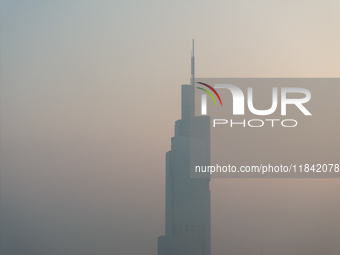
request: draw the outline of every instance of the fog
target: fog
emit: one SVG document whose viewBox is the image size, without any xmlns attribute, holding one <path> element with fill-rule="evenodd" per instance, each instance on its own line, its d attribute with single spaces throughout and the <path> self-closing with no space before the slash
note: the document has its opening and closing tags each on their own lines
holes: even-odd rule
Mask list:
<svg viewBox="0 0 340 255">
<path fill-rule="evenodd" d="M 339 77 L 340 63 L 339 2 L 334 0 L 318 1 L 180 1 L 162 2 L 149 0 L 145 1 L 14 1 L 2 0 L 1 5 L 1 72 L 1 107 L 0 250 L 2 255 L 39 255 L 134 254 L 157 255 L 157 236 L 164 234 L 165 178 L 165 152 L 169 150 L 175 120 L 180 119 L 180 85 L 189 82 L 191 39 L 195 37 L 196 75 L 202 77 Z M 215 179 L 211 181 L 212 203 L 212 255 L 279 254 L 298 255 L 339 254 L 339 179 L 312 180 L 308 179 Z"/>
</svg>

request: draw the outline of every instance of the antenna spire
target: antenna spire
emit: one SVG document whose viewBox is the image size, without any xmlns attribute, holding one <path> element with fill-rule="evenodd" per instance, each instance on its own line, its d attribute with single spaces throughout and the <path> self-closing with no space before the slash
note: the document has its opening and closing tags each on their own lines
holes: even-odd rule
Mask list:
<svg viewBox="0 0 340 255">
<path fill-rule="evenodd" d="M 192 92 L 192 98 L 191 102 L 192 106 L 192 114 L 194 117 L 195 113 L 195 81 L 195 63 L 194 46 L 194 39 L 192 39 L 192 48 L 191 65 L 191 74 Z"/>
<path fill-rule="evenodd" d="M 194 55 L 194 39 L 192 39 L 192 45 L 193 57 Z"/>
<path fill-rule="evenodd" d="M 192 81 L 193 87 L 195 83 L 194 79 L 195 75 L 195 62 L 194 47 L 194 39 L 192 39 L 192 50 L 191 65 L 191 69 Z"/>
</svg>

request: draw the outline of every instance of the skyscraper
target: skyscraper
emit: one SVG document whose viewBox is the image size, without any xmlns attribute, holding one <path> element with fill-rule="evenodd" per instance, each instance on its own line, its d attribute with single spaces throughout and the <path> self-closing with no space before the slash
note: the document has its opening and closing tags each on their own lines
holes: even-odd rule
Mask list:
<svg viewBox="0 0 340 255">
<path fill-rule="evenodd" d="M 166 153 L 166 201 L 165 224 L 165 235 L 158 238 L 158 255 L 210 255 L 211 246 L 210 241 L 210 190 L 209 188 L 210 176 L 203 176 L 203 178 L 197 178 L 193 177 L 194 165 L 210 165 L 210 121 L 209 116 L 195 116 L 194 105 L 195 78 L 194 65 L 194 52 L 193 50 L 191 64 L 192 76 L 192 85 L 182 85 L 182 114 L 181 119 L 175 122 L 175 134 L 171 141 L 171 150 Z"/>
</svg>

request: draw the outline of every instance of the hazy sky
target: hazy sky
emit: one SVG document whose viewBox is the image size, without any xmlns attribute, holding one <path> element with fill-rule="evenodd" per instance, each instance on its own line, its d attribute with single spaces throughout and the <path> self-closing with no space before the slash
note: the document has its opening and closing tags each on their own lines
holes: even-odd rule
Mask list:
<svg viewBox="0 0 340 255">
<path fill-rule="evenodd" d="M 198 77 L 340 77 L 340 2 L 336 0 L 294 0 L 166 1 L 131 1 L 87 0 L 31 1 L 1 0 L 1 215 L 1 255 L 82 255 L 93 254 L 156 255 L 157 248 L 156 237 L 164 233 L 164 190 L 165 152 L 170 149 L 170 139 L 173 134 L 174 121 L 180 117 L 180 85 L 189 82 L 191 39 L 196 38 L 196 73 Z M 339 180 L 234 180 L 221 179 L 212 181 L 212 255 L 278 254 L 299 255 L 339 254 L 339 246 L 334 245 L 340 240 L 339 222 L 334 223 L 340 213 L 339 206 Z M 311 239 L 309 246 L 299 247 L 299 239 L 309 239 L 319 229 L 331 249 L 326 253 Z M 295 236 L 284 236 L 280 228 L 293 228 L 302 218 L 305 229 L 294 229 Z M 284 190 L 300 190 L 296 195 Z M 283 222 L 276 215 L 287 215 Z M 258 221 L 249 211 L 261 216 Z"/>
</svg>

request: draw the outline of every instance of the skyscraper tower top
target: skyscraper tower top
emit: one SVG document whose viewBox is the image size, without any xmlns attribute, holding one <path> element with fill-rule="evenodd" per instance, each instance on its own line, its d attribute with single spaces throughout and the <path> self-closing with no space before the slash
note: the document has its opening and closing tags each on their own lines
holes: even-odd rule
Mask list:
<svg viewBox="0 0 340 255">
<path fill-rule="evenodd" d="M 194 65 L 195 63 L 194 53 L 194 40 L 191 59 L 191 85 L 182 85 L 182 117 L 175 122 L 175 135 L 171 139 L 171 150 L 166 153 L 166 184 L 165 235 L 158 238 L 158 255 L 210 255 L 210 191 L 209 186 L 210 176 L 207 178 L 192 178 L 191 173 L 194 165 L 210 165 L 210 121 L 209 116 L 194 116 L 194 107 L 195 75 Z"/>
</svg>

